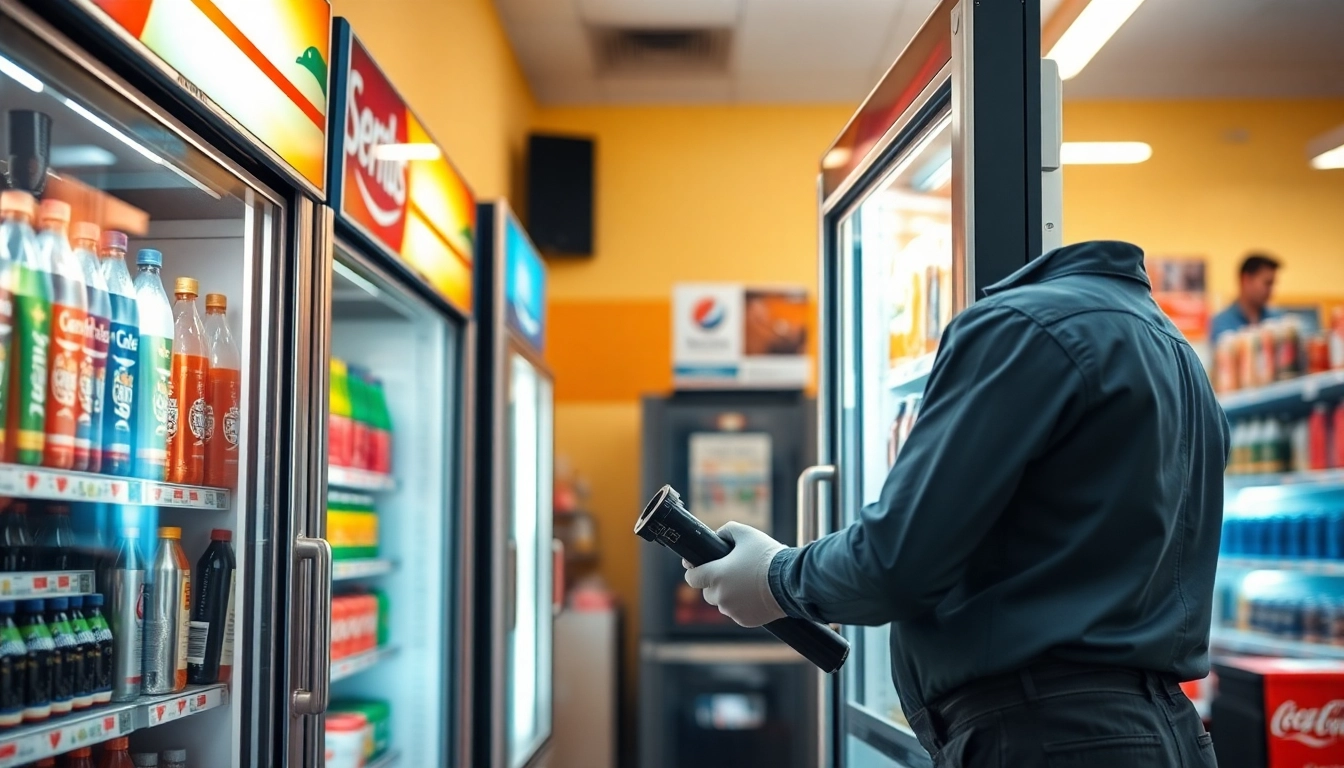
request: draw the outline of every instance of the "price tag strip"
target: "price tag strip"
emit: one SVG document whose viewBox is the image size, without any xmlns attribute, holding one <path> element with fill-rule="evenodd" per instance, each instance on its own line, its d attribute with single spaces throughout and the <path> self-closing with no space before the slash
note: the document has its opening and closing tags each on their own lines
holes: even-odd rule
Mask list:
<svg viewBox="0 0 1344 768">
<path fill-rule="evenodd" d="M 76 596 L 92 594 L 94 590 L 94 571 L 71 571 L 69 572 L 21 572 L 0 574 L 0 600 L 10 600 L 59 596 Z"/>
<path fill-rule="evenodd" d="M 395 478 L 391 476 L 357 469 L 335 466 L 328 466 L 328 486 L 343 488 L 350 490 L 375 492 L 380 491 L 390 491 L 396 488 Z"/>
<path fill-rule="evenodd" d="M 227 702 L 227 686 L 219 684 L 164 696 L 145 696 L 133 702 L 114 704 L 77 715 L 67 716 L 48 722 L 21 726 L 0 738 L 0 768 L 11 768 L 48 757 L 55 757 L 77 748 L 90 746 L 140 730 L 221 706 Z"/>
<path fill-rule="evenodd" d="M 344 560 L 338 560 L 333 563 L 332 579 L 336 581 L 366 578 L 383 575 L 391 572 L 394 566 L 392 562 L 387 560 L 367 559 Z"/>
<path fill-rule="evenodd" d="M 0 464 L 0 495 L 22 498 L 75 502 L 95 502 L 220 510 L 229 509 L 229 493 L 222 489 L 178 485 L 80 472 L 7 464 Z"/>
<path fill-rule="evenodd" d="M 393 647 L 385 647 L 347 657 L 343 659 L 333 661 L 331 666 L 330 681 L 335 681 L 347 678 L 371 668 L 382 661 L 395 655 L 397 649 Z"/>
</svg>

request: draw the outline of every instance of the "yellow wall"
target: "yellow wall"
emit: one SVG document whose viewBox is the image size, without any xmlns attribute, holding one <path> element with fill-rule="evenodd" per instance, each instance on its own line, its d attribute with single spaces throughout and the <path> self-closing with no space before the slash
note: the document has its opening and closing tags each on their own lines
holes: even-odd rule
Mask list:
<svg viewBox="0 0 1344 768">
<path fill-rule="evenodd" d="M 334 14 L 348 19 L 356 35 L 444 148 L 479 198 L 520 197 L 526 134 L 536 106 L 491 0 L 332 0 Z"/>
<path fill-rule="evenodd" d="M 1066 104 L 1064 128 L 1066 140 L 1136 140 L 1150 143 L 1154 154 L 1148 162 L 1131 166 L 1071 166 L 1065 169 L 1065 241 L 1105 238 L 1128 239 L 1142 246 L 1149 255 L 1207 257 L 1210 267 L 1210 288 L 1217 308 L 1234 298 L 1237 265 L 1248 250 L 1264 249 L 1281 257 L 1286 267 L 1279 275 L 1278 297 L 1286 299 L 1344 293 L 1344 171 L 1319 171 L 1309 168 L 1304 148 L 1310 139 L 1344 122 L 1344 99 L 1309 101 L 1244 101 L 1101 103 L 1082 102 Z"/>
</svg>

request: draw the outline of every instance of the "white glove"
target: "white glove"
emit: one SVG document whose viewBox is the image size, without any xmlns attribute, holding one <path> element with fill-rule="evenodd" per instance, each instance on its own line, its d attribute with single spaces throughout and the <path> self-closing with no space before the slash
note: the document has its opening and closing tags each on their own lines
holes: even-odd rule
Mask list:
<svg viewBox="0 0 1344 768">
<path fill-rule="evenodd" d="M 771 591 L 768 579 L 769 567 L 774 557 L 785 546 L 753 527 L 730 521 L 717 532 L 735 544 L 728 556 L 693 568 L 683 559 L 683 565 L 688 568 L 685 577 L 687 584 L 694 588 L 703 590 L 705 600 L 742 627 L 758 627 L 786 616 Z"/>
</svg>

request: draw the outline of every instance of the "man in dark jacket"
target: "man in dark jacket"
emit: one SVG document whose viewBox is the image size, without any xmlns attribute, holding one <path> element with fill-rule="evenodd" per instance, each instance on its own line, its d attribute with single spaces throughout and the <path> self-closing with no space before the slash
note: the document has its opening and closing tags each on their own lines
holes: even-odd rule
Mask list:
<svg viewBox="0 0 1344 768">
<path fill-rule="evenodd" d="M 913 729 L 939 766 L 1199 767 L 1216 765 L 1209 736 L 1177 683 L 1206 676 L 1213 586 L 1220 534 L 1229 427 L 1196 354 L 1154 302 L 1139 248 L 1120 242 L 1092 242 L 1054 250 L 997 284 L 949 325 L 938 351 L 919 418 L 880 494 L 853 525 L 801 548 L 786 548 L 760 531 L 731 522 L 723 531 L 737 543 L 728 558 L 688 570 L 686 581 L 741 625 L 755 627 L 785 615 L 846 624 L 891 624 L 892 676 Z"/>
</svg>

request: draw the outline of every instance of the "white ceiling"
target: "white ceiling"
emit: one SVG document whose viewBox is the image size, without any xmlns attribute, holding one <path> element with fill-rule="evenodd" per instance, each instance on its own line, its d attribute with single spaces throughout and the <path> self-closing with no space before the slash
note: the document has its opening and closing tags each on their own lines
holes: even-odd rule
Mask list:
<svg viewBox="0 0 1344 768">
<path fill-rule="evenodd" d="M 934 0 L 494 0 L 537 100 L 546 105 L 620 103 L 839 103 L 859 101 L 871 90 L 938 2 Z M 1344 96 L 1344 0 L 1147 0 L 1077 78 L 1066 83 L 1066 98 L 1092 98 L 1283 96 Z M 726 73 L 614 77 L 597 75 L 587 29 L 591 26 L 666 28 L 722 26 L 734 30 L 729 64 Z M 1042 18 L 1046 18 L 1061 0 L 1042 0 Z"/>
</svg>

